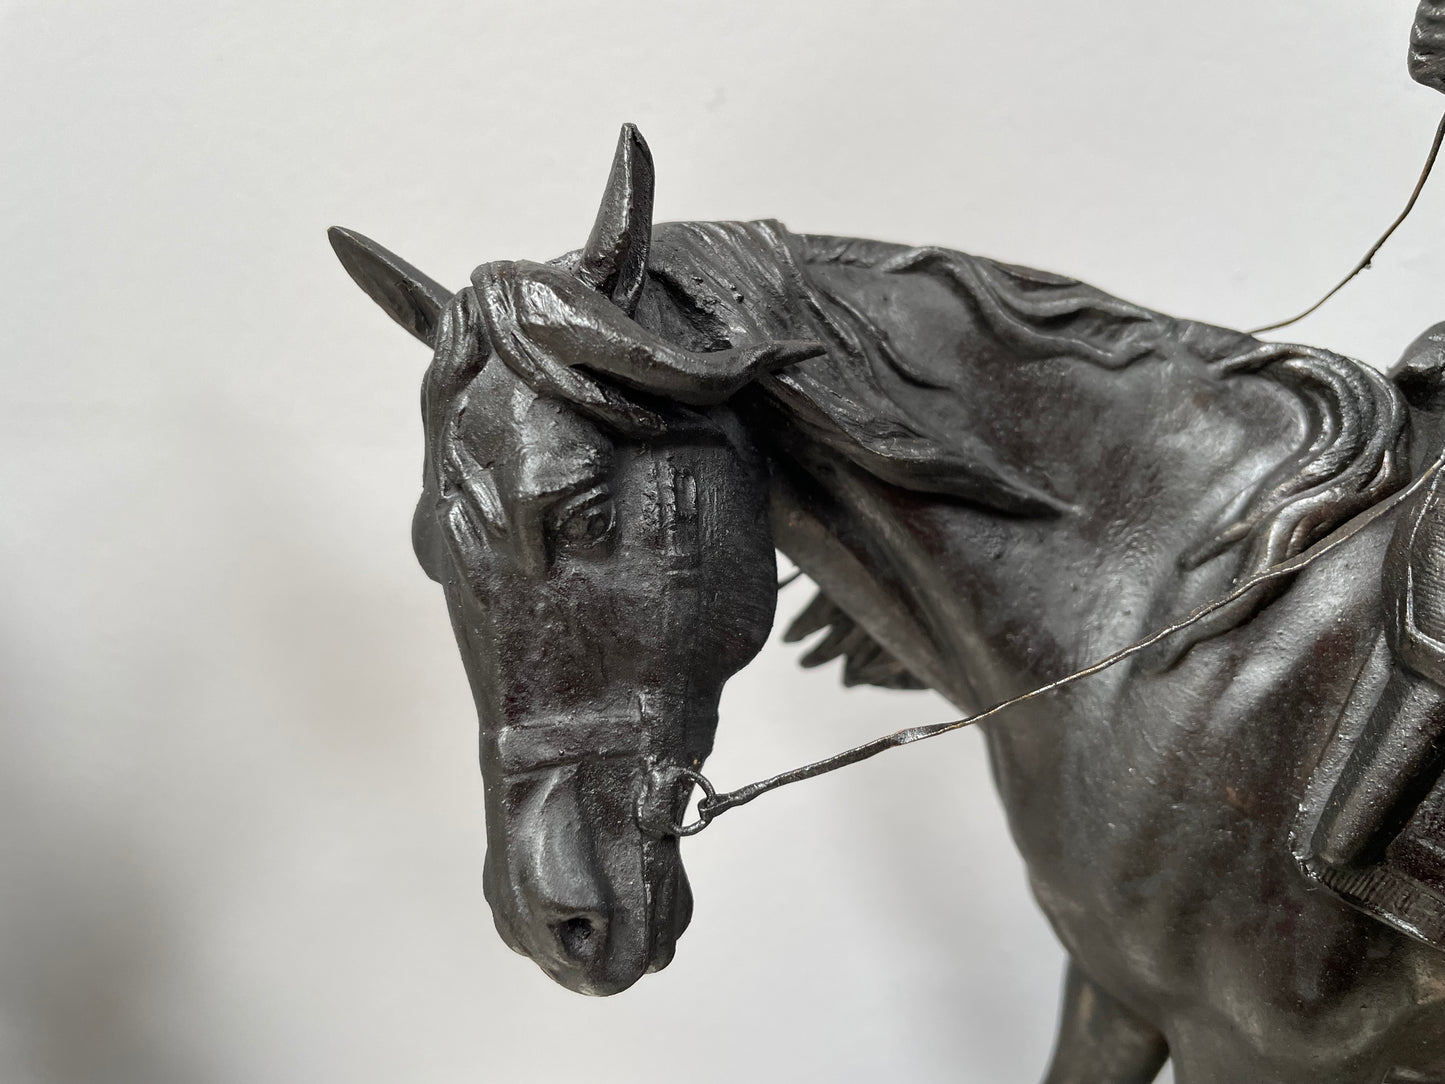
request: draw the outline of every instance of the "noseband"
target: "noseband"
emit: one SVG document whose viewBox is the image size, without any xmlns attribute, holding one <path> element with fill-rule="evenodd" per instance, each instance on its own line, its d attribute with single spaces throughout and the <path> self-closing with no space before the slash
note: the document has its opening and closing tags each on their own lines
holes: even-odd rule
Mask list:
<svg viewBox="0 0 1445 1084">
<path fill-rule="evenodd" d="M 573 718 L 556 718 L 523 726 L 503 726 L 494 738 L 502 777 L 525 775 L 600 760 L 634 760 L 645 767 L 647 760 L 647 741 L 644 732 L 623 733 L 615 717 L 600 717 L 580 723 Z M 689 825 L 678 825 L 672 810 L 678 785 L 684 778 L 701 789 L 707 802 L 718 797 L 713 786 L 700 772 L 685 766 L 669 764 L 645 770 L 634 799 L 634 816 L 641 829 L 653 836 L 689 836 L 701 831 L 710 818 L 701 818 Z"/>
</svg>

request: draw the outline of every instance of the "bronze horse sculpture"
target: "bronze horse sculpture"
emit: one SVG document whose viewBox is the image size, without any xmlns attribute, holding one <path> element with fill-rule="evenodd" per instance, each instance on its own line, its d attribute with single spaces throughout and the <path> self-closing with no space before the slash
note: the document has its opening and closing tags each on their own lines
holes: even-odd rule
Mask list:
<svg viewBox="0 0 1445 1084">
<path fill-rule="evenodd" d="M 1429 561 L 1410 548 L 1433 538 L 1434 466 L 1442 450 L 1440 337 L 1424 335 L 1392 379 L 1335 354 L 1161 315 L 1065 278 L 939 249 L 794 234 L 775 222 L 651 224 L 653 163 L 638 133 L 627 128 L 588 244 L 552 263 L 487 263 L 455 294 L 361 236 L 334 229 L 333 245 L 362 289 L 435 352 L 421 395 L 427 454 L 412 536 L 421 565 L 443 588 L 480 717 L 488 842 L 484 886 L 501 937 L 569 989 L 610 995 L 669 963 L 692 906 L 679 855 L 679 822 L 713 740 L 722 685 L 760 650 L 774 620 L 777 548 L 820 588 L 789 634 L 827 633 L 809 662 L 843 657 L 845 682 L 936 689 L 968 713 L 1070 673 L 1331 537 L 1329 552 L 1110 670 L 996 716 L 983 725 L 999 788 L 1037 900 L 1071 957 L 1050 1084 L 1148 1082 L 1171 1057 L 1179 1084 L 1445 1081 L 1445 876 L 1427 860 L 1445 835 L 1430 665 L 1408 652 L 1433 614 Z"/>
</svg>

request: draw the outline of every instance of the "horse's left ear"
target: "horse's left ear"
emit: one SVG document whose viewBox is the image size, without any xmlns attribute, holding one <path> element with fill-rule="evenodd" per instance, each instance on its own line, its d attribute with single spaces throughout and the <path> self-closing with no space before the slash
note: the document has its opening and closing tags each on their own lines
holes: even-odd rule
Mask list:
<svg viewBox="0 0 1445 1084">
<path fill-rule="evenodd" d="M 645 279 L 645 269 L 650 244 L 654 189 L 654 167 L 648 146 L 636 127 L 630 123 L 623 126 L 605 192 L 590 236 L 574 272 L 583 282 L 607 296 L 630 317 L 634 313 Z"/>
<path fill-rule="evenodd" d="M 453 297 L 451 292 L 399 257 L 359 233 L 339 227 L 330 227 L 328 237 L 338 258 L 352 279 L 395 321 L 427 345 L 434 348 L 441 314 Z"/>
</svg>

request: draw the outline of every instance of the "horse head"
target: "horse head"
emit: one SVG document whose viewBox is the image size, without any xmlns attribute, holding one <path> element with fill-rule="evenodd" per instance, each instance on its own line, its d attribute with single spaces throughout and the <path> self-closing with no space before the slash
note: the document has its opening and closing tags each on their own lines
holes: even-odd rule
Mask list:
<svg viewBox="0 0 1445 1084">
<path fill-rule="evenodd" d="M 469 286 L 455 295 L 364 237 L 333 229 L 332 243 L 351 276 L 387 313 L 435 350 L 422 392 L 426 442 L 425 486 L 412 529 L 415 551 L 427 574 L 442 585 L 480 719 L 488 846 L 483 883 L 501 937 L 565 987 L 590 994 L 614 994 L 668 963 L 691 914 L 691 897 L 679 858 L 678 833 L 694 777 L 711 748 L 723 683 L 759 651 L 772 625 L 776 588 L 766 468 L 726 401 L 759 374 L 820 352 L 816 343 L 766 342 L 701 353 L 634 319 L 646 291 L 653 176 L 646 143 L 626 126 L 591 237 L 580 252 L 549 264 L 498 262 L 478 267 Z"/>
</svg>

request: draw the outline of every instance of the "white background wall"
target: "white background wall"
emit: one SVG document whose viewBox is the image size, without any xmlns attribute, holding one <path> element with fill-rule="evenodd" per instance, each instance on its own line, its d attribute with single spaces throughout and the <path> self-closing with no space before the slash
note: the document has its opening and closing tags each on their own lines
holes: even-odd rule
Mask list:
<svg viewBox="0 0 1445 1084">
<path fill-rule="evenodd" d="M 415 567 L 407 543 L 421 453 L 415 398 L 425 353 L 354 289 L 324 243 L 328 224 L 360 228 L 452 285 L 484 259 L 551 257 L 585 239 L 620 121 L 638 121 L 656 153 L 659 218 L 779 217 L 794 228 L 948 245 L 1061 271 L 1177 314 L 1248 327 L 1300 308 L 1347 268 L 1404 201 L 1443 101 L 1407 80 L 1402 59 L 1414 0 L 906 2 L 548 3 L 8 2 L 0 3 L 0 991 L 0 1080 L 17 1084 L 260 1082 L 1031 1081 L 1042 1069 L 1053 1024 L 1061 955 L 1028 896 L 973 734 L 944 739 L 760 801 L 685 846 L 699 906 L 673 968 L 608 1001 L 569 995 L 499 943 L 480 894 L 482 823 L 472 710 L 438 591 Z M 949 715 L 933 696 L 841 690 L 835 669 L 804 675 L 778 643 L 729 688 L 712 777 L 729 786 L 900 725 Z M 1444 311 L 1445 178 L 1373 271 L 1295 335 L 1383 364 Z"/>
</svg>

